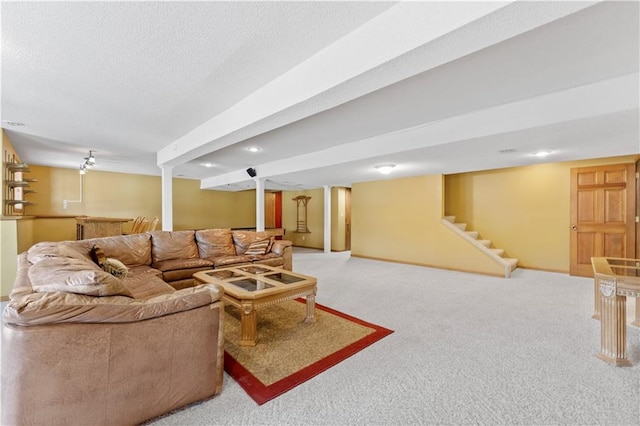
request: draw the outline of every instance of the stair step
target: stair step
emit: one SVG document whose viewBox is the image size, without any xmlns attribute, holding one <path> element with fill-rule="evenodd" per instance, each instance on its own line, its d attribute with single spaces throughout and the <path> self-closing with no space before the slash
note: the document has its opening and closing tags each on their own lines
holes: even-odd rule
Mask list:
<svg viewBox="0 0 640 426">
<path fill-rule="evenodd" d="M 464 231 L 466 230 L 467 224 L 465 223 L 454 223 L 454 225 L 458 227 L 460 229 Z"/>
<path fill-rule="evenodd" d="M 491 240 L 478 240 L 479 243 L 488 248 L 491 246 Z"/>
<path fill-rule="evenodd" d="M 479 235 L 480 234 L 476 231 L 466 231 L 466 234 L 472 238 L 475 239 L 477 239 Z"/>
<path fill-rule="evenodd" d="M 514 258 L 503 258 L 504 261 L 510 265 L 512 271 L 516 269 L 518 265 L 518 259 Z"/>
<path fill-rule="evenodd" d="M 443 218 L 451 223 L 455 223 L 455 218 L 457 217 L 453 216 L 444 216 L 445 217 Z"/>
<path fill-rule="evenodd" d="M 504 254 L 504 249 L 494 248 L 489 249 L 489 250 L 498 256 L 502 257 Z"/>
</svg>

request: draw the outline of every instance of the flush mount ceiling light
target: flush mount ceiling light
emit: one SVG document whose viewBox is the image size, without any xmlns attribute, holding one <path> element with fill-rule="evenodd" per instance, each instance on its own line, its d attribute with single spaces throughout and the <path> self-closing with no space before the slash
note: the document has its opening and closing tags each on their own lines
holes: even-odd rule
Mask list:
<svg viewBox="0 0 640 426">
<path fill-rule="evenodd" d="M 539 158 L 543 158 L 546 157 L 552 153 L 551 151 L 540 151 L 533 154 L 532 155 Z"/>
<path fill-rule="evenodd" d="M 383 164 L 385 165 L 381 165 L 375 166 L 379 173 L 384 174 L 388 174 L 395 168 L 395 164 Z"/>
<path fill-rule="evenodd" d="M 248 151 L 255 153 L 261 151 L 261 148 L 259 147 L 254 146 L 246 148 Z"/>
</svg>

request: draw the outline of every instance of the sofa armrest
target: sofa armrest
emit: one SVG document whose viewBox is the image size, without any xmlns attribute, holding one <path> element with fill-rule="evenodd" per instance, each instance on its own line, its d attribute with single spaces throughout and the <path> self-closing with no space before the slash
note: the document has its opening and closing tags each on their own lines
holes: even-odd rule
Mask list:
<svg viewBox="0 0 640 426">
<path fill-rule="evenodd" d="M 164 294 L 146 299 L 135 299 L 123 296 L 115 296 L 99 297 L 63 292 L 30 293 L 14 299 L 7 305 L 4 311 L 4 323 L 25 326 L 58 323 L 113 323 L 134 322 L 163 316 L 193 309 L 214 303 L 221 299 L 223 294 L 223 289 L 215 284 L 204 284 L 193 287 L 182 289 L 169 294 Z"/>
<path fill-rule="evenodd" d="M 271 248 L 271 252 L 278 255 L 283 257 L 283 269 L 292 271 L 292 242 L 287 240 L 275 240 Z"/>
<path fill-rule="evenodd" d="M 271 248 L 271 252 L 272 252 L 280 256 L 284 254 L 284 250 L 288 247 L 292 247 L 292 242 L 287 240 L 275 240 Z"/>
</svg>

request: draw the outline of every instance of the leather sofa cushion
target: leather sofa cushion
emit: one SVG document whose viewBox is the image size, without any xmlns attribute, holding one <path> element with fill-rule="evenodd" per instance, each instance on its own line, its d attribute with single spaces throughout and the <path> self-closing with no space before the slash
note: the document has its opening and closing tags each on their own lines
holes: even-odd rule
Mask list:
<svg viewBox="0 0 640 426">
<path fill-rule="evenodd" d="M 203 266 L 185 269 L 181 269 L 169 270 L 163 273 L 163 280 L 165 281 L 175 288 L 176 288 L 176 282 L 179 281 L 191 279 L 193 278 L 193 274 L 205 270 L 211 270 L 213 267 L 213 265 Z"/>
<path fill-rule="evenodd" d="M 132 297 L 124 282 L 102 270 L 90 261 L 64 257 L 44 259 L 31 266 L 28 271 L 28 276 L 34 291 L 39 292 L 54 292 L 61 291 L 92 296 L 107 296 L 120 295 Z"/>
<path fill-rule="evenodd" d="M 212 267 L 214 263 L 209 260 L 205 259 L 201 259 L 196 257 L 197 258 L 188 258 L 172 259 L 155 262 L 152 266 L 156 269 L 163 272 L 175 270 L 185 269 L 189 269 L 207 267 Z"/>
<path fill-rule="evenodd" d="M 110 323 L 135 322 L 189 310 L 202 306 L 208 305 L 221 299 L 222 293 L 217 285 L 204 284 L 145 299 L 137 299 L 119 296 L 107 297 L 95 297 L 65 292 L 39 293 L 32 293 L 13 300 L 5 307 L 3 317 L 5 324 L 11 324 L 23 326 L 56 323 Z"/>
<path fill-rule="evenodd" d="M 196 243 L 198 247 L 199 255 L 202 258 L 211 258 L 223 256 L 229 256 L 236 255 L 235 247 L 230 229 L 208 229 L 206 230 L 199 230 L 195 232 Z"/>
<path fill-rule="evenodd" d="M 133 298 L 138 299 L 146 299 L 164 294 L 169 294 L 175 292 L 175 289 L 164 281 L 159 277 L 150 274 L 138 273 L 138 274 L 129 276 L 123 279 L 125 284 L 131 293 Z"/>
<path fill-rule="evenodd" d="M 87 258 L 84 254 L 70 246 L 56 242 L 39 242 L 32 246 L 27 252 L 27 259 L 33 264 L 37 263 L 42 260 L 59 257 L 74 258 L 83 260 Z"/>
<path fill-rule="evenodd" d="M 228 267 L 237 265 L 248 264 L 252 263 L 253 256 L 238 255 L 236 256 L 223 256 L 218 258 L 212 259 L 214 264 L 215 268 Z"/>
<path fill-rule="evenodd" d="M 152 257 L 154 266 L 163 261 L 174 259 L 187 259 L 198 258 L 198 248 L 195 239 L 195 231 L 191 230 L 183 231 L 157 231 L 151 232 L 151 245 Z"/>
<path fill-rule="evenodd" d="M 137 234 L 108 237 L 96 238 L 74 242 L 82 247 L 87 254 L 95 245 L 101 248 L 106 257 L 117 259 L 129 267 L 151 264 L 151 245 L 149 241 L 150 235 L 146 233 L 144 234 Z"/>
<path fill-rule="evenodd" d="M 146 265 L 140 265 L 142 266 L 130 267 L 127 277 L 148 277 L 155 276 L 162 279 L 162 271 L 159 270 Z"/>
<path fill-rule="evenodd" d="M 232 231 L 232 234 L 236 252 L 237 255 L 244 255 L 246 251 L 249 247 L 253 241 L 268 239 L 270 236 L 267 232 L 245 231 Z"/>
<path fill-rule="evenodd" d="M 276 267 L 282 266 L 284 264 L 284 260 L 282 256 L 277 255 L 274 253 L 268 253 L 264 255 L 254 256 L 253 263 L 256 264 L 263 264 Z"/>
</svg>

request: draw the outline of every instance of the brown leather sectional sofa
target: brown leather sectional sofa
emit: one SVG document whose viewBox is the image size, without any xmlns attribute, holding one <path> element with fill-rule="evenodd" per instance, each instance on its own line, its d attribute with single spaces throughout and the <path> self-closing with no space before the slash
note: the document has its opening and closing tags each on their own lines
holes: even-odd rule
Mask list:
<svg viewBox="0 0 640 426">
<path fill-rule="evenodd" d="M 201 270 L 247 263 L 265 263 L 291 270 L 291 242 L 271 240 L 265 233 L 212 229 L 197 231 L 166 231 L 75 241 L 38 243 L 18 257 L 18 275 L 7 306 L 4 311 L 2 338 L 2 425 L 41 424 L 90 425 L 121 425 L 136 424 L 192 403 L 215 396 L 222 390 L 224 345 L 222 289 L 212 284 L 194 286 L 192 274 Z M 92 249 L 97 246 L 107 259 L 116 259 L 128 269 L 126 278 L 119 278 L 107 272 L 92 260 Z M 251 242 L 268 239 L 268 253 L 255 255 Z"/>
</svg>

